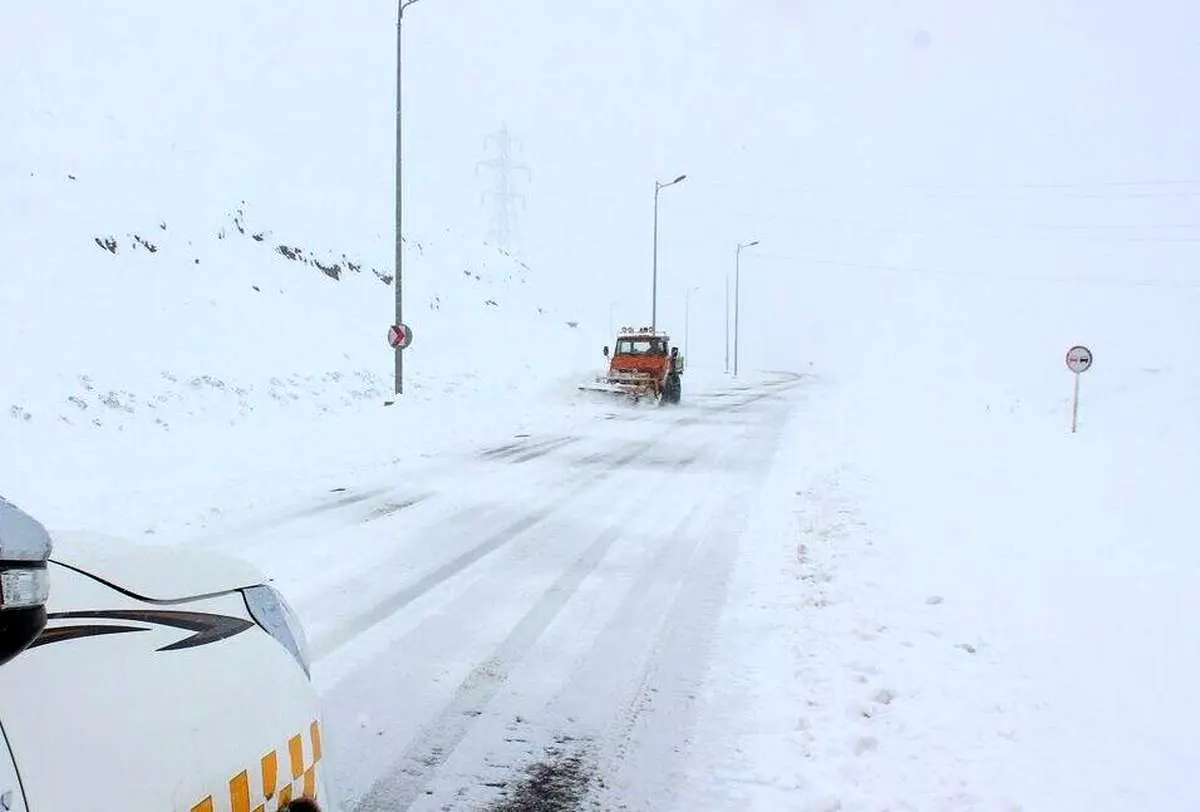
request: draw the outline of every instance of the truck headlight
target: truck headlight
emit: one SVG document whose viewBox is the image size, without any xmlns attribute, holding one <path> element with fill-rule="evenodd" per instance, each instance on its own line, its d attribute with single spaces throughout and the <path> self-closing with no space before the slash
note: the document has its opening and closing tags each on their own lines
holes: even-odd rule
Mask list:
<svg viewBox="0 0 1200 812">
<path fill-rule="evenodd" d="M 281 593 L 269 585 L 259 585 L 242 590 L 249 613 L 258 624 L 262 628 L 292 654 L 307 676 L 311 676 L 307 636 L 299 619 Z"/>
</svg>

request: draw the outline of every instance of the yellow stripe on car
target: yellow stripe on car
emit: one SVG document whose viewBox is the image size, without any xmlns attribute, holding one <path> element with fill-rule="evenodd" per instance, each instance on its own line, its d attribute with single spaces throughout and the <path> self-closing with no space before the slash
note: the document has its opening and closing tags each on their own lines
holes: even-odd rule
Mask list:
<svg viewBox="0 0 1200 812">
<path fill-rule="evenodd" d="M 303 732 L 289 738 L 286 747 L 290 782 L 279 786 L 279 772 L 280 750 L 271 750 L 262 756 L 258 765 L 241 771 L 227 781 L 227 806 L 226 797 L 209 795 L 191 807 L 190 812 L 265 812 L 281 809 L 296 798 L 316 799 L 317 768 L 322 756 L 322 741 L 319 721 L 312 721 L 305 736 Z M 306 748 L 310 758 L 306 761 Z"/>
</svg>

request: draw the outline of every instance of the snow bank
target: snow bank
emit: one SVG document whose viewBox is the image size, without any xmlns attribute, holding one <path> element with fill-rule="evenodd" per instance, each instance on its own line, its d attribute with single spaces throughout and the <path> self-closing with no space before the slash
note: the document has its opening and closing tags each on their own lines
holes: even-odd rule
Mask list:
<svg viewBox="0 0 1200 812">
<path fill-rule="evenodd" d="M 574 313 L 546 294 L 545 276 L 514 257 L 431 219 L 412 218 L 406 237 L 404 275 L 405 317 L 416 337 L 405 357 L 405 396 L 391 408 L 394 357 L 384 338 L 394 315 L 390 88 L 367 81 L 366 61 L 393 53 L 388 45 L 346 53 L 344 44 L 381 29 L 375 12 L 270 9 L 230 0 L 191 10 L 153 3 L 17 2 L 7 8 L 0 71 L 6 102 L 0 149 L 0 450 L 5 460 L 0 490 L 49 522 L 142 533 L 196 523 L 224 497 L 237 503 L 351 466 L 383 464 L 420 455 L 437 439 L 451 439 L 448 420 L 485 425 L 500 417 L 519 419 L 529 403 L 589 372 L 594 349 L 583 345 Z M 373 110 L 383 111 L 382 127 L 362 125 Z"/>
<path fill-rule="evenodd" d="M 10 258 L 0 296 L 0 408 L 0 445 L 5 451 L 4 491 L 54 520 L 65 518 L 61 494 L 114 492 L 113 472 L 136 491 L 138 478 L 195 482 L 195 471 L 253 471 L 265 478 L 284 457 L 291 469 L 310 470 L 307 456 L 336 442 L 331 416 L 381 409 L 392 396 L 392 355 L 384 340 L 394 307 L 389 267 L 351 252 L 305 246 L 301 238 L 284 239 L 257 222 L 241 205 L 212 224 L 197 211 L 175 217 L 166 203 L 160 216 L 134 221 L 114 217 L 107 231 L 90 230 L 72 211 L 104 206 L 100 199 L 77 205 L 76 191 L 90 189 L 87 178 L 35 177 L 3 185 L 8 217 L 0 234 L 0 254 Z M 415 340 L 406 357 L 406 394 L 386 418 L 394 456 L 410 451 L 447 402 L 496 411 L 503 402 L 527 400 L 587 371 L 587 355 L 568 316 L 538 295 L 535 274 L 517 260 L 452 234 L 409 243 L 405 293 Z M 346 454 L 354 453 L 353 431 L 340 433 Z M 60 205 L 59 217 L 44 216 Z"/>
<path fill-rule="evenodd" d="M 1069 374 L 1063 368 L 1053 388 L 1026 384 L 1015 399 L 976 386 L 944 387 L 909 363 L 893 373 L 827 379 L 796 418 L 746 537 L 697 736 L 687 808 L 842 810 L 880 809 L 1181 810 L 1195 807 L 1191 754 L 1200 752 L 1200 714 L 1191 698 L 1200 679 L 1200 549 L 1189 501 L 1200 485 L 1200 431 L 1185 416 L 1195 409 L 1200 381 L 1182 365 L 1166 359 L 1120 376 L 1099 362 L 1084 378 L 1080 433 L 1069 434 Z"/>
<path fill-rule="evenodd" d="M 0 252 L 11 259 L 0 295 L 0 347 L 6 362 L 1 392 L 8 416 L 23 421 L 126 427 L 141 414 L 169 430 L 172 423 L 199 417 L 231 421 L 272 404 L 298 404 L 306 411 L 324 412 L 364 400 L 378 400 L 392 390 L 391 352 L 384 340 L 394 310 L 390 262 L 363 252 L 306 246 L 302 235 L 283 238 L 257 223 L 241 204 L 224 220 L 210 223 L 196 212 L 178 222 L 168 214 L 134 223 L 115 218 L 107 231 L 91 231 L 75 218 L 45 218 L 39 213 L 88 186 L 88 180 L 36 179 L 5 185 L 5 201 L 27 214 L 23 219 L 11 211 L 0 237 Z M 406 315 L 417 337 L 408 355 L 406 381 L 414 393 L 478 391 L 494 380 L 507 389 L 562 373 L 563 362 L 579 364 L 569 320 L 551 302 L 540 301 L 528 267 L 483 245 L 464 253 L 469 241 L 448 233 L 435 240 L 410 243 L 406 271 Z"/>
</svg>

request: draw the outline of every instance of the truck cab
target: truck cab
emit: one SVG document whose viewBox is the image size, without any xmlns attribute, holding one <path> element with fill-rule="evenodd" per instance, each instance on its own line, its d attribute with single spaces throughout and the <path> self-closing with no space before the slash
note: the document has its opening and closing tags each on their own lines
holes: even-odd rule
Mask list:
<svg viewBox="0 0 1200 812">
<path fill-rule="evenodd" d="M 608 383 L 637 398 L 648 395 L 656 397 L 663 403 L 679 403 L 681 398 L 681 385 L 680 376 L 684 368 L 683 358 L 679 356 L 677 347 L 671 347 L 669 335 L 649 327 L 625 327 L 620 330 L 610 356 L 609 346 L 604 347 L 604 355 L 609 358 Z"/>
</svg>

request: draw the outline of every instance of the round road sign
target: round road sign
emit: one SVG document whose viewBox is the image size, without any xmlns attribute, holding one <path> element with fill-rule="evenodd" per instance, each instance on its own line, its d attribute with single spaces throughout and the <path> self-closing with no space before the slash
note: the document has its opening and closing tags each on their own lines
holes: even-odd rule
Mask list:
<svg viewBox="0 0 1200 812">
<path fill-rule="evenodd" d="M 392 348 L 402 350 L 407 348 L 412 343 L 412 331 L 406 324 L 399 324 L 391 326 L 388 332 L 388 343 Z"/>
<path fill-rule="evenodd" d="M 1093 356 L 1089 348 L 1083 346 L 1074 346 L 1067 352 L 1066 359 L 1066 363 L 1071 372 L 1078 374 L 1086 371 L 1092 366 L 1093 360 Z"/>
</svg>

